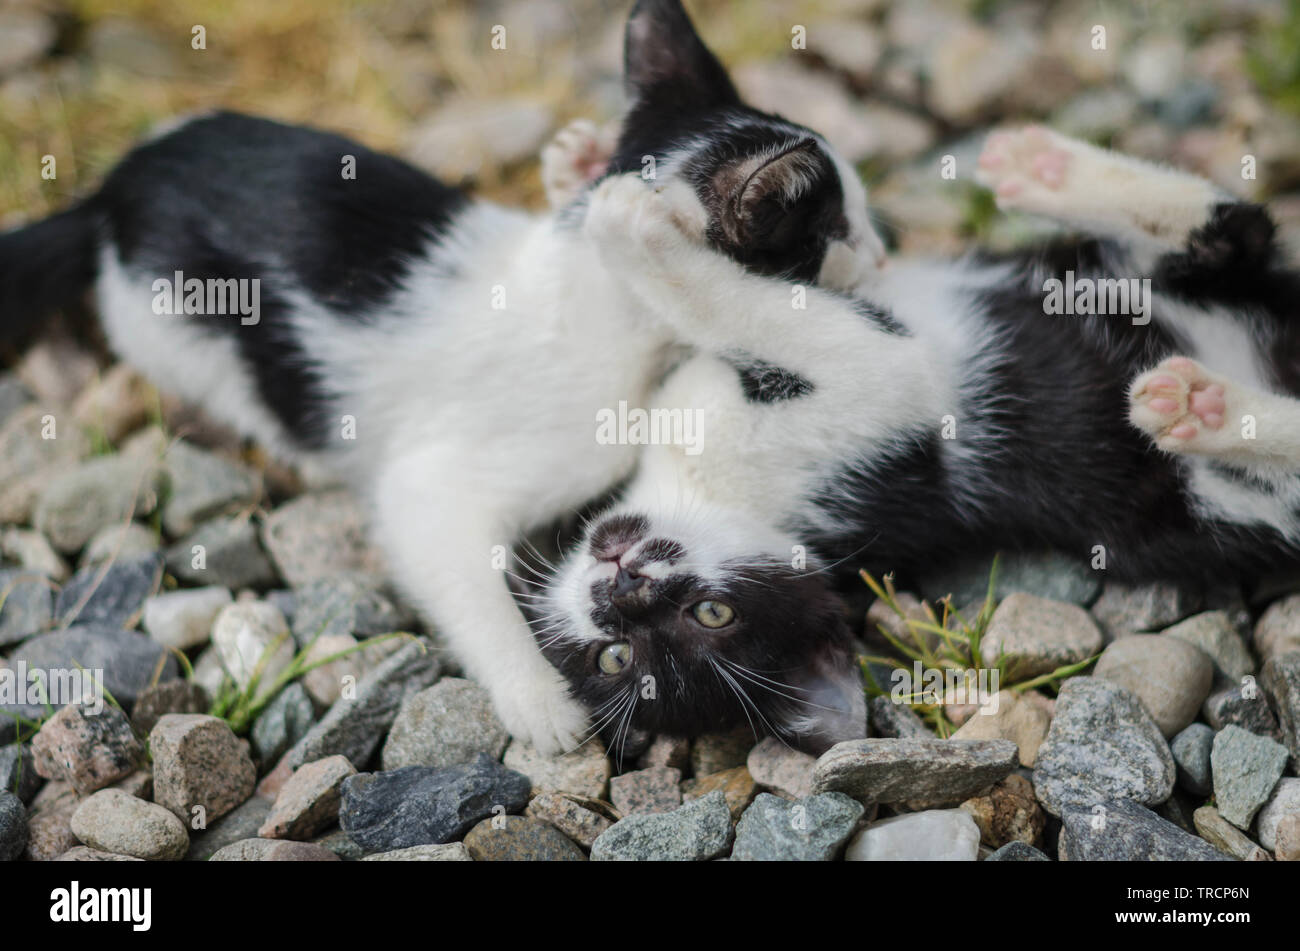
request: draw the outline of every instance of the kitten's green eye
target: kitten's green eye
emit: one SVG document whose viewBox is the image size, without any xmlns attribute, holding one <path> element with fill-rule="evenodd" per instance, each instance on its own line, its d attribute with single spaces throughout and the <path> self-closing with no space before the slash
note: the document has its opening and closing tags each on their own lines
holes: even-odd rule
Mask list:
<svg viewBox="0 0 1300 951">
<path fill-rule="evenodd" d="M 721 628 L 731 623 L 735 616 L 733 609 L 722 602 L 707 600 L 698 603 L 692 607 L 693 617 L 702 625 L 709 628 Z"/>
<path fill-rule="evenodd" d="M 598 659 L 598 666 L 603 673 L 612 675 L 620 673 L 630 662 L 632 654 L 630 645 L 626 642 L 618 642 L 605 647 L 600 653 Z"/>
</svg>

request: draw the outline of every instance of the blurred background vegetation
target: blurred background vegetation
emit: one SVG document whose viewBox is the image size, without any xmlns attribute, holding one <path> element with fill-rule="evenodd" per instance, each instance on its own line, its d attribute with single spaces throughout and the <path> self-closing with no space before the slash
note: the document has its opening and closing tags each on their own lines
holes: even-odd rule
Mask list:
<svg viewBox="0 0 1300 951">
<path fill-rule="evenodd" d="M 1300 0 L 898 0 L 687 0 L 699 28 L 753 102 L 814 126 L 850 155 L 873 187 L 873 202 L 897 243 L 917 250 L 946 251 L 977 237 L 997 243 L 1019 240 L 1036 225 L 995 217 L 990 200 L 966 181 L 982 131 L 1003 121 L 1044 120 L 1075 135 L 1195 169 L 1242 195 L 1273 198 L 1290 235 L 1300 224 L 1300 144 Z M 339 130 L 502 200 L 536 206 L 541 200 L 535 157 L 545 138 L 571 117 L 613 118 L 620 108 L 621 31 L 630 0 L 0 0 L 0 224 L 33 218 L 90 189 L 120 155 L 161 120 L 222 106 Z M 959 180 L 950 182 L 938 173 L 942 156 L 954 155 Z M 58 160 L 55 180 L 40 177 L 46 154 Z M 492 49 L 495 26 L 505 27 L 505 50 Z M 1255 158 L 1256 178 L 1242 177 L 1244 156 Z M 1094 48 L 1097 26 L 1105 28 L 1106 49 Z M 206 48 L 195 49 L 195 27 L 201 27 Z"/>
</svg>

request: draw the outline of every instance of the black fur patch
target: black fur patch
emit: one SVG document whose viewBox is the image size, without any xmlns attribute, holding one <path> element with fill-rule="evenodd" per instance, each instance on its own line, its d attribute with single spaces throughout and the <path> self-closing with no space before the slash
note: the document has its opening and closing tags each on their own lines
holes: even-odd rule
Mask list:
<svg viewBox="0 0 1300 951">
<path fill-rule="evenodd" d="M 853 299 L 853 306 L 858 315 L 877 326 L 880 330 L 899 336 L 910 336 L 910 331 L 895 319 L 888 310 L 861 299 Z"/>
<path fill-rule="evenodd" d="M 625 41 L 625 74 L 631 105 L 606 174 L 643 173 L 647 156 L 659 162 L 690 144 L 694 152 L 683 174 L 693 183 L 711 218 L 708 236 L 713 245 L 756 273 L 810 283 L 818 276 L 829 241 L 847 234 L 843 192 L 835 166 L 809 130 L 742 104 L 721 62 L 705 47 L 678 0 L 640 0 L 629 18 Z M 734 210 L 720 181 L 739 183 L 725 172 L 750 157 L 775 155 L 809 142 L 804 171 L 806 186 L 797 201 L 759 200 L 739 222 L 727 222 L 727 212 Z"/>
<path fill-rule="evenodd" d="M 188 279 L 260 279 L 261 320 L 249 326 L 232 317 L 191 318 L 211 332 L 230 335 L 249 367 L 264 401 L 293 437 L 309 448 L 327 443 L 330 393 L 290 322 L 287 290 L 297 285 L 341 320 L 364 322 L 404 284 L 412 262 L 446 231 L 466 203 L 464 196 L 407 164 L 335 135 L 227 112 L 194 121 L 130 153 L 109 176 L 96 200 L 126 267 L 137 274 L 170 278 L 178 270 Z M 356 178 L 344 178 L 345 164 L 354 161 Z"/>
<path fill-rule="evenodd" d="M 767 362 L 747 357 L 736 357 L 728 360 L 736 369 L 746 398 L 751 403 L 768 404 L 797 398 L 813 392 L 815 384 L 798 374 Z"/>
</svg>

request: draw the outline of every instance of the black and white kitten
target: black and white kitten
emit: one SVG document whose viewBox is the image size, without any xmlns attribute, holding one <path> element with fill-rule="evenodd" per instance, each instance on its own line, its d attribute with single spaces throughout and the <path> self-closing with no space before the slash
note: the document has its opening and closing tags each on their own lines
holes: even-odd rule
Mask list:
<svg viewBox="0 0 1300 951">
<path fill-rule="evenodd" d="M 607 267 L 583 222 L 583 202 L 557 215 L 531 215 L 467 197 L 397 160 L 334 135 L 227 113 L 192 120 L 129 153 L 96 193 L 66 212 L 0 237 L 0 316 L 5 337 L 17 338 L 43 316 L 92 290 L 112 348 L 160 385 L 306 465 L 344 475 L 371 503 L 376 541 L 401 588 L 443 634 L 469 673 L 487 687 L 509 732 L 548 753 L 575 745 L 588 729 L 587 711 L 542 654 L 509 590 L 503 555 L 525 531 L 571 513 L 628 477 L 637 459 L 638 446 L 597 441 L 599 413 L 623 402 L 642 407 L 682 348 L 721 353 L 714 334 L 681 336 Z M 704 48 L 678 0 L 640 0 L 630 16 L 626 41 L 626 86 L 630 99 L 611 169 L 636 172 L 642 187 L 688 191 L 707 212 L 707 241 L 743 260 L 752 271 L 848 288 L 872 270 L 881 248 L 868 224 L 865 192 L 847 164 L 814 132 L 743 105 L 718 61 Z"/>
<path fill-rule="evenodd" d="M 1091 560 L 1118 579 L 1243 579 L 1300 558 L 1300 277 L 1282 264 L 1266 210 L 1235 201 L 1198 179 L 1032 128 L 990 136 L 979 170 L 1002 206 L 1046 215 L 1095 235 L 1000 257 L 975 256 L 953 261 L 898 261 L 864 281 L 853 298 L 811 287 L 803 310 L 793 310 L 790 282 L 748 272 L 709 246 L 708 208 L 685 190 L 654 191 L 628 176 L 605 181 L 591 198 L 586 224 L 606 268 L 703 351 L 671 374 L 653 405 L 700 414 L 707 439 L 691 453 L 672 445 L 647 448 L 636 478 L 554 577 L 544 610 L 567 620 L 546 648 L 586 705 L 609 716 L 616 730 L 687 734 L 747 721 L 815 751 L 865 729 L 861 689 L 823 565 L 916 573 L 978 550 L 1054 547 Z M 1050 316 L 1045 300 L 1067 273 L 1074 301 L 1088 302 L 1083 287 L 1101 288 L 1091 316 Z M 1128 308 L 1107 314 L 1119 285 L 1091 282 L 1150 278 L 1150 301 L 1144 306 L 1138 284 Z"/>
</svg>

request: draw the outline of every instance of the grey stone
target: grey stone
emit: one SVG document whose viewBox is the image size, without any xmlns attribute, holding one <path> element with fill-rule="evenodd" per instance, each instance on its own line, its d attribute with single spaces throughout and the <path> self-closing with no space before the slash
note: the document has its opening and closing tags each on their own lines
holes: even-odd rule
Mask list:
<svg viewBox="0 0 1300 951">
<path fill-rule="evenodd" d="M 671 811 L 682 804 L 681 771 L 671 767 L 651 767 L 646 769 L 629 772 L 610 778 L 610 800 L 615 809 L 623 816 L 641 813 L 659 813 Z"/>
<path fill-rule="evenodd" d="M 1058 697 L 1055 717 L 1037 757 L 1033 777 L 1036 796 L 1050 813 L 1060 816 L 1066 808 L 1086 809 L 1103 800 L 1130 799 L 1152 806 L 1168 798 L 1174 786 L 1175 764 L 1163 735 L 1130 690 L 1098 677 L 1074 677 L 1065 682 Z"/>
<path fill-rule="evenodd" d="M 260 697 L 290 665 L 295 655 L 294 643 L 285 620 L 278 610 L 268 603 L 260 601 L 239 601 L 223 607 L 213 624 L 211 635 L 213 645 L 226 672 L 240 689 L 250 688 L 257 679 L 257 691 Z"/>
<path fill-rule="evenodd" d="M 353 577 L 342 576 L 323 581 L 312 582 L 294 591 L 293 632 L 299 647 L 306 647 L 313 639 L 333 635 L 349 635 L 360 639 L 405 630 L 412 626 L 414 618 L 399 608 L 383 593 Z"/>
<path fill-rule="evenodd" d="M 878 737 L 908 739 L 929 739 L 934 737 L 934 733 L 928 729 L 920 718 L 909 705 L 896 702 L 887 696 L 876 696 L 869 701 L 869 710 L 871 730 Z"/>
<path fill-rule="evenodd" d="M 550 792 L 569 794 L 597 801 L 605 797 L 611 773 L 611 766 L 602 740 L 594 738 L 571 752 L 556 756 L 541 754 L 532 747 L 513 739 L 506 750 L 503 761 L 506 766 L 527 775 L 532 783 L 534 795 Z"/>
<path fill-rule="evenodd" d="M 9 528 L 0 533 L 0 551 L 5 559 L 13 561 L 27 572 L 57 582 L 63 582 L 69 575 L 68 565 L 53 548 L 44 536 L 36 532 L 18 528 Z"/>
<path fill-rule="evenodd" d="M 1193 723 L 1176 735 L 1169 745 L 1177 768 L 1177 782 L 1186 791 L 1197 796 L 1206 797 L 1212 792 L 1211 754 L 1215 733 L 1211 727 L 1201 723 Z"/>
<path fill-rule="evenodd" d="M 188 824 L 199 813 L 209 822 L 231 811 L 252 796 L 256 780 L 256 770 L 248 754 L 248 743 L 236 737 L 227 722 L 219 718 L 202 714 L 167 714 L 160 718 L 149 735 L 149 746 L 153 762 L 154 800 Z"/>
<path fill-rule="evenodd" d="M 1049 857 L 1038 849 L 1024 842 L 1014 841 L 1004 845 L 986 857 L 983 861 L 1050 861 Z"/>
<path fill-rule="evenodd" d="M 1271 603 L 1263 613 L 1256 624 L 1254 632 L 1254 646 L 1262 661 L 1266 662 L 1272 658 L 1291 651 L 1300 651 L 1300 594 L 1294 594 Z"/>
<path fill-rule="evenodd" d="M 817 759 L 811 755 L 795 749 L 776 737 L 767 737 L 750 751 L 746 764 L 751 775 L 758 785 L 788 797 L 797 799 L 810 795 L 812 791 L 813 771 Z"/>
<path fill-rule="evenodd" d="M 862 804 L 843 794 L 831 792 L 809 796 L 792 802 L 766 793 L 760 793 L 742 816 L 736 827 L 732 859 L 755 861 L 830 861 L 837 857 L 865 812 Z"/>
<path fill-rule="evenodd" d="M 232 603 L 233 599 L 230 591 L 224 587 L 211 586 L 173 591 L 150 597 L 144 604 L 143 627 L 155 641 L 179 650 L 187 650 L 208 643 L 214 621 L 223 608 Z"/>
<path fill-rule="evenodd" d="M 28 670 L 76 671 L 78 666 L 89 672 L 94 672 L 105 690 L 123 705 L 131 705 L 146 687 L 155 681 L 173 679 L 178 675 L 175 658 L 166 655 L 162 647 L 142 634 L 99 625 L 78 625 L 39 635 L 24 642 L 8 659 L 15 668 L 23 662 Z M 0 704 L 0 712 L 12 710 L 30 719 L 38 719 L 45 715 L 44 707 L 36 704 L 16 705 Z"/>
<path fill-rule="evenodd" d="M 315 844 L 322 846 L 335 854 L 343 861 L 354 861 L 363 860 L 366 852 L 358 845 L 341 829 L 335 828 L 333 830 L 313 840 Z"/>
<path fill-rule="evenodd" d="M 291 862 L 314 861 L 341 861 L 340 856 L 319 844 L 272 839 L 249 838 L 227 845 L 212 855 L 207 861 L 286 861 Z"/>
<path fill-rule="evenodd" d="M 419 845 L 444 843 L 463 837 L 474 825 L 503 809 L 507 813 L 518 812 L 527 804 L 530 787 L 528 778 L 507 768 L 481 753 L 472 762 L 448 767 L 405 767 L 393 771 L 357 774 L 343 781 L 340 827 L 367 852 L 383 852 Z"/>
<path fill-rule="evenodd" d="M 175 861 L 181 859 L 188 849 L 188 834 L 180 819 L 163 807 L 129 795 L 117 789 L 103 789 L 86 798 L 72 815 L 71 828 L 79 840 L 92 848 L 147 860 Z"/>
<path fill-rule="evenodd" d="M 153 553 L 159 548 L 159 542 L 154 532 L 139 522 L 113 522 L 95 533 L 86 544 L 78 560 L 78 567 L 82 569 L 90 568 L 111 560 L 130 559 Z"/>
<path fill-rule="evenodd" d="M 344 755 L 359 769 L 364 768 L 393 722 L 404 699 L 437 681 L 440 663 L 424 641 L 414 641 L 404 645 L 371 671 L 357 686 L 355 697 L 341 699 L 289 750 L 283 761 L 292 771 L 305 763 L 336 754 Z"/>
<path fill-rule="evenodd" d="M 1234 725 L 1262 736 L 1281 741 L 1282 733 L 1268 699 L 1267 695 L 1253 678 L 1247 678 L 1241 686 L 1233 686 L 1211 693 L 1202 706 L 1202 716 L 1214 730 L 1218 731 L 1229 725 Z"/>
<path fill-rule="evenodd" d="M 621 819 L 600 835 L 592 845 L 591 860 L 706 861 L 724 855 L 731 846 L 734 836 L 729 809 L 722 791 L 718 790 L 667 813 L 634 815 Z"/>
<path fill-rule="evenodd" d="M 357 771 L 345 757 L 335 755 L 300 767 L 283 785 L 272 809 L 258 832 L 259 837 L 303 840 L 312 837 L 337 823 L 341 798 L 341 784 Z"/>
<path fill-rule="evenodd" d="M 1205 841 L 1180 829 L 1148 809 L 1130 800 L 1098 801 L 1088 808 L 1067 808 L 1061 815 L 1063 825 L 1059 843 L 1060 859 L 1072 861 L 1228 861 L 1232 860 Z"/>
<path fill-rule="evenodd" d="M 1238 633 L 1226 611 L 1216 610 L 1195 615 L 1165 630 L 1164 636 L 1178 638 L 1200 649 L 1210 658 L 1221 681 L 1240 682 L 1242 678 L 1255 672 L 1256 664 L 1245 642 Z"/>
<path fill-rule="evenodd" d="M 245 467 L 181 441 L 175 441 L 168 448 L 163 461 L 170 478 L 170 490 L 163 509 L 163 526 L 171 537 L 182 536 L 194 530 L 197 524 L 221 515 L 232 514 L 256 504 L 260 495 L 260 481 L 257 474 Z"/>
<path fill-rule="evenodd" d="M 496 759 L 501 758 L 510 737 L 495 714 L 488 692 L 473 681 L 455 678 L 443 678 L 438 683 L 407 698 L 398 712 L 382 751 L 383 769 L 390 770 L 410 765 L 431 766 L 446 766 L 469 761 L 480 751 Z"/>
<path fill-rule="evenodd" d="M 0 648 L 21 642 L 31 636 L 49 629 L 53 621 L 52 605 L 53 598 L 50 586 L 46 579 L 29 571 L 20 570 L 0 570 Z"/>
<path fill-rule="evenodd" d="M 1049 673 L 1063 666 L 1077 664 L 1101 650 L 1103 642 L 1101 631 L 1088 613 L 1076 604 L 1042 598 L 1032 594 L 1013 592 L 1003 599 L 993 614 L 981 643 L 981 651 L 986 663 L 991 664 L 999 658 L 1005 658 L 1008 675 L 1016 679 L 1026 679 Z"/>
<path fill-rule="evenodd" d="M 1211 756 L 1215 798 L 1220 812 L 1226 820 L 1243 829 L 1248 828 L 1257 811 L 1269 798 L 1286 768 L 1288 756 L 1286 748 L 1271 740 L 1234 726 L 1227 726 L 1215 736 Z"/>
<path fill-rule="evenodd" d="M 273 511 L 263 523 L 262 541 L 285 580 L 296 589 L 317 581 L 346 576 L 363 578 L 376 587 L 381 586 L 384 573 L 382 559 L 369 545 L 364 511 L 352 496 L 343 491 L 301 496 Z"/>
<path fill-rule="evenodd" d="M 109 525 L 149 515 L 156 506 L 163 481 L 161 470 L 150 462 L 126 455 L 111 455 L 93 458 L 53 476 L 39 493 L 33 515 L 33 526 L 47 537 L 56 549 L 66 554 L 80 550 L 97 531 Z"/>
<path fill-rule="evenodd" d="M 417 846 L 364 856 L 363 861 L 469 861 L 473 860 L 463 843 L 456 842 L 452 843 Z"/>
<path fill-rule="evenodd" d="M 1202 599 L 1199 594 L 1179 585 L 1165 582 L 1131 585 L 1110 581 L 1105 584 L 1099 599 L 1091 606 L 1091 613 L 1101 627 L 1108 641 L 1131 634 L 1159 631 L 1186 617 L 1199 607 Z"/>
<path fill-rule="evenodd" d="M 16 743 L 0 746 L 0 789 L 16 794 L 24 804 L 30 803 L 44 781 L 36 772 L 33 754 L 27 746 Z"/>
<path fill-rule="evenodd" d="M 960 803 L 1009 775 L 1018 763 L 1018 751 L 1015 743 L 1007 740 L 912 740 L 878 738 L 846 741 L 835 745 L 818 759 L 814 768 L 812 792 L 841 792 L 867 804 L 905 802 L 920 809 Z"/>
<path fill-rule="evenodd" d="M 1018 592 L 1053 601 L 1067 602 L 1086 607 L 1095 601 L 1101 589 L 1103 573 L 1091 569 L 1086 562 L 1058 553 L 1004 553 L 1000 559 L 994 599 L 1000 602 L 1010 594 Z M 986 558 L 970 561 L 924 580 L 921 587 L 932 601 L 951 593 L 954 604 L 983 603 L 988 589 L 991 561 Z"/>
<path fill-rule="evenodd" d="M 585 861 L 586 857 L 580 849 L 553 825 L 522 816 L 509 815 L 484 819 L 466 834 L 463 843 L 473 861 Z"/>
<path fill-rule="evenodd" d="M 845 861 L 976 861 L 979 853 L 980 830 L 973 818 L 961 809 L 940 809 L 903 814 L 877 821 L 861 831 L 851 840 L 845 850 Z"/>
<path fill-rule="evenodd" d="M 22 802 L 14 793 L 0 788 L 0 862 L 12 861 L 18 858 L 27 846 L 29 833 L 26 811 Z"/>
<path fill-rule="evenodd" d="M 1161 635 L 1140 634 L 1119 638 L 1108 646 L 1095 666 L 1094 677 L 1109 680 L 1127 688 L 1135 695 L 1166 738 L 1172 737 L 1194 720 L 1213 683 L 1214 669 L 1209 656 L 1185 640 Z"/>
<path fill-rule="evenodd" d="M 1260 843 L 1266 848 L 1273 850 L 1277 847 L 1276 838 L 1279 825 L 1283 819 L 1289 816 L 1300 816 L 1300 778 L 1284 777 L 1279 781 L 1267 803 L 1257 812 L 1257 828 Z"/>
<path fill-rule="evenodd" d="M 302 685 L 296 681 L 287 685 L 268 704 L 257 718 L 250 732 L 250 739 L 255 759 L 265 769 L 272 767 L 290 748 L 304 737 L 316 721 L 314 706 Z"/>
<path fill-rule="evenodd" d="M 62 626 L 74 624 L 87 625 L 93 624 L 126 629 L 135 627 L 143 612 L 145 601 L 157 591 L 162 577 L 163 564 L 160 555 L 150 553 L 116 560 L 107 566 L 93 566 L 78 570 L 59 592 L 54 612 Z"/>
<path fill-rule="evenodd" d="M 1283 740 L 1290 753 L 1293 767 L 1300 768 L 1300 650 L 1274 654 L 1266 663 L 1261 674 L 1261 685 L 1273 703 Z"/>
<path fill-rule="evenodd" d="M 247 517 L 214 519 L 201 525 L 191 534 L 166 550 L 167 570 L 181 580 L 191 584 L 223 587 L 233 590 L 247 588 L 260 589 L 277 585 L 277 572 L 259 545 L 257 529 Z"/>
<path fill-rule="evenodd" d="M 207 825 L 206 829 L 196 831 L 191 834 L 190 846 L 185 858 L 189 861 L 206 861 L 223 848 L 243 840 L 256 837 L 258 831 L 272 807 L 272 800 L 258 796 L 254 796 L 224 815 Z"/>
<path fill-rule="evenodd" d="M 54 861 L 95 862 L 120 861 L 145 861 L 133 856 L 123 855 L 83 846 L 75 846 L 55 858 Z"/>
<path fill-rule="evenodd" d="M 25 524 L 29 522 L 38 497 L 53 479 L 76 469 L 80 461 L 89 452 L 89 444 L 78 426 L 58 425 L 59 421 L 44 405 L 30 404 L 15 411 L 0 428 L 0 523 Z"/>
<path fill-rule="evenodd" d="M 556 793 L 544 793 L 533 798 L 526 807 L 525 814 L 540 821 L 549 822 L 570 839 L 589 850 L 598 836 L 608 828 L 619 818 L 606 804 L 581 797 Z"/>
<path fill-rule="evenodd" d="M 106 705 L 99 713 L 92 713 L 80 705 L 72 704 L 65 707 L 45 722 L 31 742 L 35 768 L 44 778 L 68 782 L 81 797 L 132 774 L 144 760 L 144 751 L 131 729 L 126 717 L 119 709 Z"/>
<path fill-rule="evenodd" d="M 206 713 L 211 705 L 211 700 L 206 690 L 201 685 L 185 679 L 177 679 L 164 682 L 148 687 L 140 694 L 132 708 L 131 721 L 134 728 L 140 735 L 148 735 L 161 717 L 170 713 L 189 714 Z"/>
</svg>

